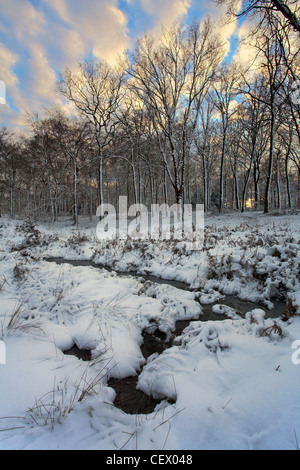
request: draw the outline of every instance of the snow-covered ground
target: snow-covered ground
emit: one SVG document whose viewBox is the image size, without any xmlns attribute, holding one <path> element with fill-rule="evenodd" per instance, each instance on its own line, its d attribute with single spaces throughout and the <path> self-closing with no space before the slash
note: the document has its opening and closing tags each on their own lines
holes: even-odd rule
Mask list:
<svg viewBox="0 0 300 470">
<path fill-rule="evenodd" d="M 266 216 L 258 212 L 206 217 L 205 249 L 188 253 L 183 243 L 149 242 L 99 242 L 96 236 L 96 221 L 81 220 L 79 230 L 66 221 L 54 225 L 36 224 L 36 232 L 22 221 L 0 220 L 0 338 L 6 347 L 6 364 L 0 364 L 0 449 L 84 449 L 127 450 L 150 449 L 154 450 L 221 449 L 298 449 L 300 442 L 300 366 L 294 341 L 300 341 L 300 316 L 294 315 L 284 321 L 280 318 L 265 318 L 265 312 L 256 306 L 242 318 L 221 305 L 214 307 L 215 313 L 227 313 L 228 319 L 215 321 L 201 321 L 202 306 L 217 299 L 222 305 L 222 294 L 228 294 L 272 308 L 272 299 L 290 300 L 290 313 L 300 312 L 300 217 L 296 214 Z M 171 397 L 176 403 L 163 402 L 153 413 L 145 415 L 129 415 L 114 407 L 115 391 L 107 385 L 109 378 L 122 378 L 137 374 L 143 366 L 137 387 L 155 397 Z M 173 344 L 160 355 L 154 354 L 146 362 L 142 354 L 143 330 L 154 323 L 170 338 L 179 319 L 194 319 Z M 106 266 L 110 269 L 45 262 L 46 257 L 60 257 L 71 260 L 89 260 Z M 192 289 L 187 291 L 162 283 L 146 283 L 142 276 L 147 274 L 188 283 Z M 75 345 L 92 351 L 92 361 L 86 362 L 62 352 Z M 119 275 L 122 272 L 137 271 L 141 277 Z"/>
</svg>

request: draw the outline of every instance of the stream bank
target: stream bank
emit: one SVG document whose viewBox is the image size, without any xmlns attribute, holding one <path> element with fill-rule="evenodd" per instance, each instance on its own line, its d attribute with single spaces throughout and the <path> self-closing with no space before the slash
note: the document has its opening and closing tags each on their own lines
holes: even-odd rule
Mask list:
<svg viewBox="0 0 300 470">
<path fill-rule="evenodd" d="M 121 277 L 134 277 L 145 282 L 169 285 L 178 289 L 195 293 L 195 300 L 200 303 L 202 312 L 198 319 L 193 318 L 176 321 L 175 328 L 170 338 L 160 330 L 158 325 L 155 321 L 142 331 L 143 342 L 140 348 L 145 360 L 144 366 L 152 355 L 160 355 L 168 348 L 173 347 L 173 342 L 176 337 L 180 336 L 184 329 L 188 327 L 191 321 L 199 320 L 204 321 L 220 321 L 231 318 L 233 321 L 244 317 L 246 313 L 254 309 L 263 309 L 266 314 L 266 318 L 276 318 L 280 317 L 285 307 L 285 303 L 281 301 L 272 300 L 274 307 L 271 311 L 263 305 L 239 299 L 237 296 L 222 295 L 218 300 L 210 303 L 201 303 L 201 293 L 186 284 L 181 282 L 163 279 L 150 275 L 142 275 L 136 272 L 117 272 L 111 268 L 102 265 L 96 264 L 88 260 L 66 260 L 63 258 L 45 258 L 44 260 L 48 262 L 54 262 L 57 264 L 68 264 L 74 266 L 89 266 L 98 269 L 105 269 L 110 272 L 115 272 Z M 163 408 L 165 402 L 174 403 L 174 399 L 167 397 L 162 397 L 159 399 L 154 399 L 151 395 L 151 390 L 149 395 L 143 392 L 137 388 L 141 369 L 139 374 L 121 379 L 111 378 L 108 380 L 107 385 L 115 390 L 116 394 L 114 405 L 127 414 L 147 414 L 152 413 L 160 404 Z M 63 352 L 66 354 L 71 354 L 86 362 L 91 360 L 91 351 L 85 350 L 80 350 L 75 344 L 71 349 Z"/>
</svg>

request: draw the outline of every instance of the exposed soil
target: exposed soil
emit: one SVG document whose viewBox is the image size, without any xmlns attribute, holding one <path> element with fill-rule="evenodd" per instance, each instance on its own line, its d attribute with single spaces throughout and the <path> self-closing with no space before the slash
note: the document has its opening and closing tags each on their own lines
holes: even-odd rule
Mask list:
<svg viewBox="0 0 300 470">
<path fill-rule="evenodd" d="M 91 351 L 87 349 L 81 349 L 76 345 L 73 346 L 73 347 L 67 350 L 64 350 L 63 353 L 67 355 L 71 355 L 75 356 L 79 359 L 83 360 L 84 361 L 90 361 L 91 359 Z"/>
<path fill-rule="evenodd" d="M 188 284 L 180 281 L 163 279 L 149 274 L 141 274 L 135 271 L 131 271 L 123 272 L 118 271 L 109 266 L 101 264 L 95 263 L 89 260 L 73 260 L 65 259 L 62 257 L 45 257 L 43 261 L 53 262 L 59 265 L 62 264 L 69 264 L 73 266 L 85 267 L 88 266 L 100 269 L 104 269 L 110 272 L 114 271 L 121 277 L 127 277 L 131 276 L 133 277 L 142 278 L 146 281 L 150 281 L 159 284 L 165 284 L 170 285 L 179 289 L 184 290 L 193 291 Z"/>
<path fill-rule="evenodd" d="M 115 406 L 120 409 L 124 412 L 128 414 L 149 414 L 153 412 L 157 406 L 166 400 L 173 403 L 175 402 L 168 398 L 160 399 L 154 399 L 150 394 L 150 396 L 141 391 L 136 388 L 138 383 L 138 375 L 134 376 L 120 379 L 111 378 L 108 382 L 108 386 L 113 388 L 116 393 L 116 398 L 114 402 Z"/>
</svg>

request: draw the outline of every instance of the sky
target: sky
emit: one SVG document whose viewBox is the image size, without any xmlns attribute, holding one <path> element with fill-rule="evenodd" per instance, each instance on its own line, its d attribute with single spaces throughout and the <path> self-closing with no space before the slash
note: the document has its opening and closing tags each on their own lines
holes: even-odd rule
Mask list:
<svg viewBox="0 0 300 470">
<path fill-rule="evenodd" d="M 57 75 L 67 67 L 75 68 L 78 62 L 90 57 L 102 59 L 112 64 L 124 50 L 133 48 L 137 38 L 146 31 L 151 31 L 157 38 L 161 33 L 161 25 L 170 26 L 176 19 L 188 24 L 195 19 L 203 19 L 208 15 L 215 21 L 222 37 L 226 43 L 229 58 L 235 54 L 240 34 L 240 27 L 237 22 L 226 24 L 222 20 L 224 13 L 224 7 L 220 7 L 212 0 L 31 0 L 0 0 L 0 127 L 4 125 L 13 128 L 24 128 L 26 113 L 42 114 L 47 107 L 62 104 L 62 98 L 56 91 Z"/>
</svg>

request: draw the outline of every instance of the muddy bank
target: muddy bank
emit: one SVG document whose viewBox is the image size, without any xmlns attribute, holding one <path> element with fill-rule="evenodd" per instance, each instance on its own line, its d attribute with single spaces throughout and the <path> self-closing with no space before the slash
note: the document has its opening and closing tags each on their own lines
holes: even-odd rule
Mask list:
<svg viewBox="0 0 300 470">
<path fill-rule="evenodd" d="M 243 317 L 247 312 L 252 310 L 255 308 L 260 308 L 264 310 L 266 314 L 266 318 L 276 318 L 280 317 L 286 305 L 284 301 L 273 299 L 272 300 L 274 307 L 271 311 L 263 304 L 251 302 L 241 299 L 237 296 L 233 295 L 224 295 L 221 300 L 218 300 L 207 305 L 201 303 L 203 314 L 200 319 L 204 321 L 213 320 L 220 320 L 228 318 L 228 315 L 215 314 L 213 310 L 213 306 L 219 304 L 223 304 L 235 310 L 237 314 Z M 109 272 L 116 272 L 121 277 L 134 277 L 145 281 L 149 281 L 155 284 L 162 284 L 171 286 L 184 291 L 198 292 L 187 284 L 179 281 L 160 278 L 153 275 L 145 274 L 140 274 L 135 271 L 120 272 L 108 266 L 100 264 L 97 264 L 89 260 L 71 260 L 60 257 L 46 257 L 43 261 L 52 262 L 59 264 L 68 264 L 74 266 L 84 267 L 87 266 L 106 270 Z"/>
<path fill-rule="evenodd" d="M 66 355 L 70 355 L 75 356 L 79 359 L 83 360 L 84 361 L 89 361 L 92 359 L 91 354 L 91 350 L 85 349 L 81 349 L 76 345 L 73 346 L 73 347 L 67 350 L 65 350 L 62 352 Z"/>
<path fill-rule="evenodd" d="M 108 386 L 114 389 L 116 393 L 116 397 L 114 401 L 114 405 L 125 413 L 128 414 L 149 414 L 154 412 L 157 406 L 163 407 L 166 403 L 174 403 L 174 400 L 167 397 L 164 397 L 160 399 L 155 399 L 150 395 L 146 394 L 137 388 L 139 375 L 120 379 L 111 378 L 108 382 Z"/>
<path fill-rule="evenodd" d="M 179 281 L 173 280 L 169 280 L 157 277 L 152 275 L 146 274 L 140 274 L 135 271 L 128 271 L 124 272 L 118 271 L 106 265 L 98 264 L 93 262 L 89 260 L 73 260 L 65 259 L 61 257 L 54 257 L 50 258 L 46 257 L 42 260 L 49 262 L 53 262 L 59 265 L 64 264 L 68 264 L 73 266 L 84 267 L 92 267 L 100 269 L 104 269 L 109 272 L 115 272 L 121 277 L 129 277 L 142 278 L 146 281 L 150 281 L 154 283 L 171 285 L 172 286 L 182 290 L 193 291 L 188 284 Z"/>
</svg>

